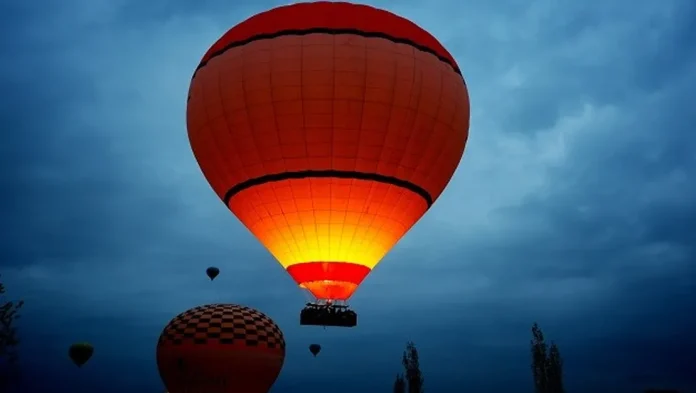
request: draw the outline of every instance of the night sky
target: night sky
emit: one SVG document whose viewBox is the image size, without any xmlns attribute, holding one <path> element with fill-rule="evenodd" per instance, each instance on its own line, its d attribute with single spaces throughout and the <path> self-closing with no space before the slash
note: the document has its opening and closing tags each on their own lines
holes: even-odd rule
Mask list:
<svg viewBox="0 0 696 393">
<path fill-rule="evenodd" d="M 163 392 L 155 364 L 155 344 L 162 329 L 173 316 L 200 303 L 231 302 L 259 308 L 284 329 L 288 346 L 286 364 L 272 392 L 389 392 L 407 339 L 417 343 L 428 392 L 532 392 L 529 345 L 531 323 L 538 320 L 548 337 L 558 342 L 564 357 L 568 392 L 638 392 L 653 385 L 696 391 L 696 184 L 695 180 L 696 3 L 691 0 L 636 1 L 632 0 L 411 0 L 370 2 L 407 17 L 434 34 L 457 59 L 470 89 L 472 112 L 470 139 L 462 163 L 442 198 L 368 277 L 350 303 L 361 315 L 356 329 L 299 327 L 298 314 L 306 298 L 284 271 L 219 200 L 203 177 L 189 148 L 184 119 L 189 80 L 204 51 L 226 30 L 249 16 L 284 2 L 237 0 L 25 0 L 0 4 L 0 113 L 3 129 L 0 145 L 0 272 L 11 296 L 26 301 L 20 326 L 25 383 L 19 392 Z M 86 340 L 97 348 L 92 361 L 80 370 L 66 358 L 69 343 Z M 204 274 L 209 265 L 220 266 L 222 274 L 212 284 Z M 306 347 L 314 341 L 323 345 L 321 356 L 313 360 Z"/>
</svg>

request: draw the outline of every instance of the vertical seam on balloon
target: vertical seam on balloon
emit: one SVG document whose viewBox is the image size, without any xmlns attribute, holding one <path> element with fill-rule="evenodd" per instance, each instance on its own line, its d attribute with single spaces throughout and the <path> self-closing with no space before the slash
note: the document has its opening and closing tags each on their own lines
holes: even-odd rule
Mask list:
<svg viewBox="0 0 696 393">
<path fill-rule="evenodd" d="M 421 103 L 420 97 L 423 84 L 423 80 L 422 76 L 419 72 L 420 69 L 417 57 L 418 53 L 416 48 L 411 47 L 411 58 L 413 62 L 412 87 L 408 105 L 408 109 L 409 113 L 413 114 L 409 127 L 409 139 L 406 144 L 403 154 L 400 161 L 397 165 L 397 168 L 401 166 L 401 162 L 404 160 L 410 142 L 415 133 L 414 129 L 418 119 L 419 108 Z M 414 97 L 417 97 L 417 104 L 415 110 L 411 107 L 411 102 Z M 418 84 L 418 75 L 421 75 L 420 84 Z M 405 232 L 402 236 L 405 236 Z"/>
<path fill-rule="evenodd" d="M 278 120 L 275 115 L 277 111 L 276 104 L 276 98 L 274 95 L 275 90 L 274 88 L 273 77 L 274 73 L 273 66 L 273 57 L 274 50 L 273 44 L 271 41 L 271 57 L 269 60 L 270 67 L 269 74 L 269 78 L 271 94 L 271 105 L 273 116 L 274 128 L 274 132 L 280 146 L 280 128 Z M 288 170 L 287 164 L 281 149 L 279 158 L 285 170 Z"/>
<path fill-rule="evenodd" d="M 449 147 L 444 143 L 441 148 L 440 152 L 436 160 L 436 167 L 441 167 L 443 159 Z M 443 185 L 439 184 L 440 180 L 438 178 L 438 184 L 435 185 L 439 191 L 437 196 L 433 196 L 433 204 L 437 200 L 444 189 L 446 183 Z M 448 125 L 449 130 L 451 131 L 453 130 L 452 125 L 453 119 L 457 112 L 455 109 L 453 112 L 452 119 L 450 119 L 450 123 Z M 445 72 L 441 70 L 440 72 L 441 78 L 445 79 L 444 78 Z M 453 176 L 454 172 L 448 177 L 450 178 Z M 455 169 L 456 172 L 456 166 Z"/>
<path fill-rule="evenodd" d="M 326 245 L 327 249 L 327 254 L 329 258 L 331 258 L 332 252 L 331 248 L 332 244 L 332 216 L 334 212 L 333 207 L 333 198 L 329 198 L 329 209 L 328 218 L 329 222 L 328 231 L 328 240 Z M 333 160 L 335 157 L 333 150 L 334 137 L 335 132 L 333 120 L 334 112 L 334 108 L 332 104 L 331 113 L 331 117 L 332 121 L 331 126 L 333 132 L 331 132 L 331 156 L 332 160 L 330 166 L 333 170 L 335 163 Z M 335 185 L 332 180 L 328 180 L 329 191 L 331 194 Z M 334 49 L 336 45 L 331 45 L 332 49 Z M 335 81 L 335 69 L 333 73 Z M 335 92 L 334 93 L 334 99 L 335 97 Z M 332 38 L 335 39 L 335 36 Z M 335 57 L 335 51 L 334 54 Z"/>
<path fill-rule="evenodd" d="M 206 154 L 200 153 L 203 151 L 207 151 L 207 147 L 205 143 L 198 144 L 197 142 L 194 146 L 193 140 L 199 140 L 204 139 L 204 136 L 202 132 L 198 133 L 192 133 L 188 133 L 189 140 L 191 143 L 193 153 L 196 160 L 201 168 L 201 172 L 207 180 L 209 180 L 207 175 L 202 169 L 203 165 L 208 162 L 206 158 Z M 205 105 L 202 105 L 203 109 L 199 109 L 200 118 L 206 125 L 200 128 L 204 130 L 207 126 L 208 119 L 207 118 L 207 114 L 205 109 Z M 217 194 L 215 188 L 212 183 L 209 182 L 212 190 Z M 200 159 L 196 152 L 198 151 L 200 154 Z M 214 169 L 212 172 L 217 173 Z M 195 145 L 198 148 L 194 148 Z"/>
<path fill-rule="evenodd" d="M 395 69 L 392 75 L 392 88 L 391 107 L 389 113 L 389 117 L 387 123 L 387 130 L 392 117 L 393 109 L 395 98 L 396 81 L 397 73 L 397 61 L 394 61 L 393 65 Z M 375 244 L 377 240 L 377 234 L 368 242 L 369 243 L 365 246 L 367 249 L 371 249 Z M 382 233 L 383 232 L 383 228 L 388 219 L 386 216 L 378 229 L 377 233 Z M 376 263 L 377 264 L 383 259 L 386 254 L 385 252 L 381 257 L 377 258 Z M 394 185 L 388 184 L 387 187 L 387 193 Z M 404 195 L 402 191 L 399 196 L 400 199 Z M 384 140 L 386 140 L 386 131 L 385 136 L 382 145 L 384 145 Z M 380 207 L 384 205 L 382 200 Z M 397 44 L 392 44 L 393 46 Z M 373 222 L 374 224 L 374 217 Z M 393 206 L 392 209 L 393 212 Z"/>
<path fill-rule="evenodd" d="M 350 239 L 345 247 L 348 249 L 352 249 L 353 242 L 355 241 L 356 230 L 353 230 L 350 236 Z M 353 187 L 355 187 L 355 185 L 353 181 L 351 184 L 351 188 L 348 197 L 348 202 L 345 211 L 346 217 L 349 210 L 351 195 L 352 193 L 353 195 Z M 351 100 L 347 99 L 348 107 L 349 109 Z M 361 217 L 362 217 L 362 213 L 359 214 L 361 214 L 358 219 L 358 223 L 359 222 Z M 362 126 L 362 118 L 361 120 L 361 128 Z M 367 70 L 365 68 L 365 75 Z M 364 93 L 363 95 L 363 102 L 364 100 Z M 359 140 L 358 141 L 358 148 L 359 146 Z M 361 111 L 361 117 L 362 115 L 362 109 Z M 359 212 L 355 212 L 353 213 L 357 213 Z M 345 216 L 344 219 L 345 221 Z M 359 138 L 359 134 L 358 137 Z"/>
<path fill-rule="evenodd" d="M 244 100 L 247 118 L 249 121 L 249 129 L 252 135 L 251 141 L 254 147 L 254 151 L 259 159 L 258 161 L 266 173 L 265 163 L 261 156 L 259 147 L 256 143 L 256 138 L 253 136 L 257 133 L 253 126 L 255 122 L 251 121 L 249 100 L 247 88 L 246 83 L 246 68 L 247 70 L 246 63 L 248 56 L 245 55 L 241 57 L 242 59 L 242 84 L 241 88 L 244 95 Z"/>
<path fill-rule="evenodd" d="M 293 188 L 292 183 L 289 183 L 289 189 L 292 196 L 292 200 L 298 215 L 298 219 L 300 216 L 300 210 L 297 204 L 297 198 L 295 194 L 295 188 Z M 307 236 L 304 225 L 299 225 L 306 247 L 307 245 Z M 305 157 L 308 157 L 307 140 L 306 130 L 303 126 L 303 129 L 305 132 L 304 136 L 305 138 L 303 147 L 305 151 Z M 296 248 L 299 250 L 299 245 L 294 235 L 294 232 L 291 231 Z M 279 125 L 276 118 L 276 124 L 279 143 L 280 141 Z M 300 58 L 300 74 L 302 74 L 302 58 Z M 286 170 L 290 170 L 287 165 L 283 157 L 284 162 L 284 166 Z M 299 259 L 299 253 L 297 256 L 293 255 L 293 259 L 295 260 Z M 301 38 L 297 41 L 300 41 L 301 46 L 303 38 Z M 282 267 L 286 270 L 288 269 L 281 264 Z M 282 156 L 282 149 L 281 151 L 281 158 Z M 302 100 L 300 97 L 300 101 Z M 287 218 L 286 221 L 287 224 Z"/>
<path fill-rule="evenodd" d="M 439 113 L 442 105 L 444 84 L 442 71 L 439 75 L 440 84 L 438 93 L 438 102 L 437 106 L 435 110 L 435 115 L 432 119 L 432 125 L 430 128 L 429 133 L 431 136 L 428 140 L 428 144 L 425 150 L 427 150 L 427 148 L 433 140 L 432 136 L 436 127 L 439 122 Z M 414 175 L 417 171 L 419 165 L 423 163 L 421 162 L 425 156 L 420 156 L 418 164 L 414 170 Z M 445 151 L 444 147 L 441 152 Z"/>
<path fill-rule="evenodd" d="M 350 203 L 351 195 L 353 192 L 354 182 L 352 181 L 350 190 L 348 193 L 348 202 L 344 211 L 344 218 L 343 216 L 344 224 L 348 214 Z M 346 246 L 347 249 L 351 249 L 355 238 L 355 230 L 354 230 L 350 237 L 350 240 Z M 336 74 L 334 71 L 334 99 L 335 101 L 336 87 Z M 334 68 L 336 68 L 336 45 L 334 45 Z M 333 150 L 333 145 L 334 143 L 332 134 L 331 139 L 331 147 Z M 341 233 L 341 239 L 339 244 L 343 244 L 343 233 Z M 339 35 L 334 35 L 334 44 L 336 43 L 336 39 Z M 346 100 L 347 105 L 348 103 L 348 108 L 350 108 L 350 100 Z"/>
<path fill-rule="evenodd" d="M 210 152 L 211 148 L 209 141 L 212 137 L 210 130 L 210 117 L 208 113 L 208 107 L 205 103 L 205 100 L 203 99 L 202 107 L 202 111 L 205 119 L 205 125 L 204 129 L 208 132 L 203 133 L 199 137 L 204 140 L 206 140 L 206 142 L 202 144 L 205 148 L 205 152 Z M 219 169 L 214 164 L 215 170 L 211 171 L 216 175 L 215 179 L 220 177 Z M 214 157 L 210 157 L 208 162 L 215 162 Z M 201 80 L 201 85 L 200 89 L 204 91 L 204 85 Z M 211 184 L 213 191 L 217 193 L 214 186 Z M 203 154 L 202 157 L 207 157 L 207 154 Z"/>
<path fill-rule="evenodd" d="M 246 61 L 247 57 L 245 51 L 249 50 L 249 48 L 242 47 L 242 52 L 241 57 L 242 67 L 241 88 L 244 99 L 243 100 L 246 118 L 249 126 L 249 131 L 252 133 L 251 142 L 254 147 L 255 152 L 258 157 L 262 167 L 264 167 L 264 164 L 259 153 L 259 149 L 253 136 L 254 132 L 253 122 L 251 121 L 250 110 L 246 86 Z M 267 211 L 269 217 L 272 217 L 272 215 L 265 206 L 261 207 Z M 277 226 L 274 220 L 269 220 L 276 229 L 278 230 Z M 254 233 L 253 228 L 247 228 L 253 233 Z M 247 172 L 245 177 L 249 178 L 250 177 Z M 247 165 L 242 165 L 243 170 Z M 254 224 L 258 225 L 258 221 Z M 256 210 L 256 205 L 253 209 Z M 262 245 L 263 241 L 261 241 Z M 229 209 L 229 202 L 228 207 Z"/>
<path fill-rule="evenodd" d="M 245 99 L 241 100 L 244 104 L 244 110 L 246 119 L 248 124 L 251 123 L 249 115 L 249 111 L 246 99 L 246 93 L 244 89 L 244 58 L 246 58 L 244 51 L 246 50 L 244 46 L 240 48 L 240 53 L 241 51 L 240 57 L 242 60 L 242 65 L 241 63 L 242 68 L 241 83 L 242 91 Z M 241 162 L 240 168 L 243 173 L 245 178 L 251 178 L 246 168 L 247 168 L 246 163 L 241 160 L 242 157 L 240 155 L 240 164 Z"/>
<path fill-rule="evenodd" d="M 332 65 L 333 69 L 332 76 L 332 89 L 331 126 L 332 132 L 330 132 L 330 139 L 331 149 L 333 149 L 335 132 L 334 127 L 335 127 L 336 93 L 336 70 L 337 66 L 336 51 L 337 42 L 336 44 L 337 35 L 330 35 L 332 42 L 331 48 L 332 52 Z M 338 235 L 338 249 L 337 253 L 340 255 L 343 248 L 343 232 L 345 228 L 345 223 L 347 215 L 348 205 L 347 203 L 343 211 L 343 221 L 341 227 L 341 231 Z M 330 251 L 328 256 L 331 256 Z"/>
<path fill-rule="evenodd" d="M 221 145 L 216 137 L 217 133 L 213 131 L 211 127 L 211 138 L 214 142 L 214 148 L 217 153 L 219 158 L 219 162 L 223 163 L 223 170 L 225 182 L 229 182 L 232 178 L 228 168 L 229 168 L 225 153 L 221 147 Z M 213 74 L 215 77 L 215 88 L 218 94 L 217 95 L 220 100 L 221 105 L 222 103 L 222 95 L 220 83 L 220 73 L 218 69 L 218 72 L 214 72 Z M 226 121 L 224 109 L 224 105 L 222 105 L 223 109 L 222 116 L 226 123 Z"/>
<path fill-rule="evenodd" d="M 305 59 L 304 52 L 306 35 L 299 40 L 300 44 L 300 104 L 302 119 L 302 124 L 303 130 L 306 130 L 306 121 L 304 107 L 304 79 Z M 316 208 L 314 198 L 311 197 L 314 193 L 311 179 L 308 183 L 310 193 L 310 201 L 312 205 L 312 209 L 311 213 L 313 218 L 314 232 L 314 240 L 319 246 L 319 235 L 316 212 Z M 331 156 L 333 156 L 333 151 L 331 151 Z"/>
<path fill-rule="evenodd" d="M 415 110 L 415 115 L 410 126 L 409 136 L 404 151 L 398 164 L 397 169 L 403 167 L 404 160 L 406 159 L 409 148 L 413 142 L 415 134 L 415 126 L 417 123 L 419 117 L 422 100 L 423 80 L 421 69 L 418 65 L 418 61 L 416 51 L 417 49 L 412 47 L 412 55 L 414 59 L 414 70 L 413 74 L 415 87 L 417 78 L 416 75 L 421 75 L 420 82 L 418 89 L 414 89 L 413 92 L 417 92 L 417 104 Z M 404 180 L 411 182 L 411 176 L 403 176 Z"/>
<path fill-rule="evenodd" d="M 234 139 L 231 133 L 231 128 L 228 120 L 227 105 L 225 105 L 225 101 L 222 94 L 221 72 L 219 68 L 216 68 L 217 84 L 218 95 L 222 108 L 223 117 L 226 128 L 227 134 L 232 142 Z M 225 165 L 225 170 L 227 173 L 228 179 L 230 178 L 234 179 L 234 175 L 229 173 L 227 168 L 234 166 L 229 164 L 229 158 L 228 160 L 223 152 L 221 155 L 222 162 L 228 165 Z M 231 146 L 234 150 L 234 154 L 239 158 L 239 155 L 233 143 Z M 229 205 L 227 207 L 229 210 Z"/>
<path fill-rule="evenodd" d="M 306 124 L 304 92 L 304 70 L 305 58 L 304 56 L 305 40 L 309 37 L 305 36 L 299 39 L 300 53 L 300 97 L 299 101 L 301 105 L 302 117 L 302 126 L 304 142 L 302 147 L 305 151 L 305 156 L 309 160 L 308 150 L 307 131 Z M 292 253 L 293 255 L 293 260 L 300 260 L 302 255 L 301 251 L 299 248 L 299 244 L 295 235 L 294 231 L 290 231 L 296 248 Z M 305 243 L 308 243 L 308 238 L 305 229 L 305 225 L 300 225 Z M 293 204 L 297 207 L 296 200 L 293 193 Z M 312 214 L 313 214 L 315 223 L 315 232 L 316 230 L 316 218 L 314 215 L 314 208 Z M 293 192 L 292 189 L 292 183 L 290 183 L 291 193 Z M 310 194 L 311 192 L 311 181 L 310 184 Z M 297 208 L 299 218 L 299 207 L 298 210 Z"/>
<path fill-rule="evenodd" d="M 393 75 L 392 100 L 392 110 L 390 113 L 390 123 L 391 121 L 391 117 L 393 113 L 393 109 L 395 100 L 395 94 L 397 82 L 398 68 L 398 59 L 394 64 L 395 69 Z M 390 220 L 391 220 L 398 205 L 404 198 L 406 194 L 400 189 L 398 199 L 394 206 L 392 206 L 388 216 Z M 388 251 L 379 259 L 378 263 L 384 258 L 389 251 Z M 408 230 L 405 230 L 402 235 L 397 241 L 405 235 Z M 393 44 L 394 47 L 398 47 L 399 44 Z M 386 140 L 386 137 L 384 142 L 383 140 L 383 147 Z M 390 185 L 390 189 L 395 186 Z M 396 221 L 400 224 L 402 222 Z"/>
<path fill-rule="evenodd" d="M 270 45 L 269 56 L 269 74 L 268 76 L 270 85 L 271 107 L 273 121 L 275 129 L 274 130 L 280 145 L 280 136 L 278 130 L 279 125 L 275 113 L 276 113 L 274 92 L 273 85 L 273 63 L 272 59 L 273 49 L 273 44 L 271 41 Z M 281 213 L 280 215 L 293 242 L 296 248 L 298 247 L 298 243 L 294 231 L 290 230 L 291 227 L 282 209 L 277 191 L 275 187 L 271 186 L 271 191 L 276 202 L 281 209 Z M 276 230 L 280 235 L 282 233 L 275 219 L 271 219 Z M 282 154 L 282 149 L 281 147 L 280 158 L 286 170 L 287 168 L 285 160 Z M 289 252 L 293 257 L 297 257 L 295 249 L 289 248 Z M 289 187 L 290 192 L 292 195 L 292 187 L 290 184 Z M 293 197 L 293 205 L 295 201 Z M 277 259 L 277 256 L 273 256 Z"/>
<path fill-rule="evenodd" d="M 288 247 L 288 251 L 285 255 L 291 255 L 293 259 L 299 259 L 301 252 L 300 252 L 298 239 L 295 235 L 295 231 L 293 231 L 291 226 L 283 209 L 275 187 L 272 187 L 273 193 L 276 201 L 281 209 L 281 213 L 282 219 L 286 227 L 285 230 L 289 235 L 292 241 L 291 245 L 286 239 Z M 288 189 L 290 190 L 290 194 L 293 195 L 293 200 L 292 202 L 298 212 L 296 201 L 293 192 L 292 184 L 291 181 L 288 185 Z M 304 145 L 301 146 L 305 151 L 305 157 L 307 156 L 306 141 L 306 134 L 305 136 Z M 294 248 L 290 246 L 294 246 Z"/>
<path fill-rule="evenodd" d="M 218 163 L 220 162 L 221 156 L 219 149 L 217 145 L 214 133 L 212 130 L 212 124 L 211 117 L 208 111 L 209 106 L 205 104 L 205 99 L 204 102 L 204 110 L 206 121 L 207 136 L 205 145 L 208 146 L 208 151 L 217 152 L 217 154 L 212 154 L 213 158 L 210 160 Z M 215 179 L 224 179 L 225 177 L 229 178 L 226 168 L 222 168 L 213 172 L 217 175 Z M 205 83 L 201 83 L 201 90 L 205 90 Z M 219 165 L 214 165 L 215 169 L 219 167 Z M 209 96 L 207 94 L 203 94 L 203 97 Z M 217 195 L 217 193 L 213 186 L 213 190 Z"/>
<path fill-rule="evenodd" d="M 364 115 L 366 103 L 368 70 L 368 50 L 367 39 L 363 37 L 362 41 L 364 53 L 364 71 L 362 104 L 360 118 L 360 130 L 357 143 L 359 148 L 364 129 L 363 123 L 364 121 Z M 367 215 L 367 213 L 371 204 L 374 193 L 375 183 L 371 181 L 370 185 L 370 189 L 362 209 L 360 219 Z M 367 233 L 371 229 L 374 222 L 375 217 L 373 214 L 370 222 L 366 229 Z M 359 247 L 364 249 L 365 242 L 366 240 L 363 234 Z"/>
<path fill-rule="evenodd" d="M 458 162 L 457 165 L 452 172 L 445 181 L 444 184 L 441 180 L 436 186 L 438 191 L 437 196 L 433 196 L 433 204 L 437 198 L 438 199 L 442 192 L 449 182 L 455 173 L 458 166 Z M 440 166 L 444 165 L 441 162 L 446 153 L 449 146 L 443 145 L 440 157 L 438 159 Z M 452 125 L 452 124 L 456 116 L 457 112 L 455 109 L 449 123 L 448 127 L 451 132 L 455 130 Z M 441 74 L 444 78 L 445 73 L 450 70 L 440 70 Z M 463 150 L 459 156 L 461 161 L 462 154 L 463 156 Z"/>
<path fill-rule="evenodd" d="M 246 57 L 244 51 L 249 49 L 241 46 L 240 50 L 241 54 L 240 58 L 242 62 L 241 65 L 241 75 L 240 79 L 243 98 L 241 101 L 244 105 L 244 115 L 249 125 L 249 131 L 251 131 L 251 120 L 249 114 L 249 108 L 247 100 L 245 87 L 244 60 Z M 258 218 L 260 209 L 266 209 L 262 206 L 253 206 L 252 209 L 257 218 L 252 226 L 248 226 L 242 221 L 243 225 L 255 236 L 258 237 L 253 226 L 257 226 L 259 222 Z M 240 163 L 239 167 L 245 178 L 251 177 L 247 171 L 247 162 L 242 161 L 242 157 L 239 157 Z M 231 200 L 226 201 L 228 209 L 232 210 L 231 207 Z M 234 136 L 230 134 L 231 139 L 234 140 Z M 231 127 L 227 129 L 231 133 Z M 252 136 L 252 144 L 254 142 Z M 263 244 L 262 239 L 261 242 Z"/>
</svg>

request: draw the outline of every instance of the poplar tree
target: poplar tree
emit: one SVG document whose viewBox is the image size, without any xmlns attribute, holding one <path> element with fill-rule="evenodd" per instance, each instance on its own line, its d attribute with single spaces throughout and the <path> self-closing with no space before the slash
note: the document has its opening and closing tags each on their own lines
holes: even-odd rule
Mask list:
<svg viewBox="0 0 696 393">
<path fill-rule="evenodd" d="M 532 339 L 530 342 L 531 360 L 531 366 L 536 393 L 565 393 L 563 381 L 563 361 L 558 346 L 552 342 L 550 346 L 546 344 L 543 332 L 536 322 L 532 327 Z"/>
<path fill-rule="evenodd" d="M 11 382 L 17 379 L 19 375 L 18 366 L 19 357 L 18 352 L 19 339 L 15 321 L 20 317 L 19 312 L 23 305 L 23 301 L 14 302 L 5 299 L 6 288 L 0 281 L 0 387 L 5 387 Z"/>
<path fill-rule="evenodd" d="M 408 342 L 402 357 L 402 363 L 405 371 L 404 378 L 407 385 L 407 393 L 424 393 L 424 379 L 420 370 L 419 355 L 414 343 L 412 342 Z"/>
<path fill-rule="evenodd" d="M 406 383 L 403 375 L 404 374 L 398 373 L 394 382 L 393 387 L 393 393 L 406 393 Z"/>
</svg>

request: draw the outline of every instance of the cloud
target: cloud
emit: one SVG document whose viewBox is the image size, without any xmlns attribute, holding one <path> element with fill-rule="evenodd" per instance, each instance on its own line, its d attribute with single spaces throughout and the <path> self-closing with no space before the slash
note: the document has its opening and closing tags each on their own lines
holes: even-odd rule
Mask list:
<svg viewBox="0 0 696 393">
<path fill-rule="evenodd" d="M 459 61 L 471 92 L 472 133 L 461 167 L 440 200 L 365 282 L 352 302 L 360 314 L 360 328 L 350 331 L 296 329 L 296 313 L 304 301 L 284 272 L 226 210 L 202 177 L 189 148 L 184 126 L 185 98 L 190 76 L 201 55 L 225 29 L 246 17 L 280 2 L 151 2 L 69 0 L 60 4 L 21 2 L 8 7 L 0 24 L 0 52 L 13 60 L 1 64 L 0 87 L 7 92 L 0 109 L 5 128 L 0 145 L 0 216 L 4 235 L 0 245 L 0 265 L 12 293 L 27 299 L 24 326 L 26 352 L 43 349 L 44 358 L 27 357 L 29 374 L 50 364 L 53 386 L 66 386 L 75 374 L 61 363 L 68 342 L 86 338 L 98 342 L 100 360 L 91 370 L 93 377 L 78 389 L 103 388 L 114 367 L 132 366 L 134 377 L 113 382 L 114 391 L 157 386 L 150 346 L 168 319 L 199 302 L 232 301 L 259 307 L 278 321 L 289 336 L 289 358 L 277 389 L 317 391 L 339 378 L 343 391 L 388 389 L 404 342 L 412 338 L 420 346 L 429 389 L 499 391 L 529 384 L 527 350 L 529 324 L 537 319 L 566 356 L 569 390 L 609 388 L 621 393 L 661 384 L 688 389 L 696 385 L 686 366 L 694 361 L 688 335 L 696 326 L 690 312 L 693 308 L 696 187 L 691 180 L 696 166 L 692 94 L 696 85 L 693 50 L 695 5 L 686 0 L 656 2 L 488 1 L 374 2 L 416 21 L 441 39 Z M 325 348 L 320 366 L 306 357 L 306 344 L 320 340 Z M 209 264 L 222 267 L 222 275 L 211 286 L 203 272 Z M 361 371 L 366 377 L 350 378 L 348 374 Z"/>
</svg>

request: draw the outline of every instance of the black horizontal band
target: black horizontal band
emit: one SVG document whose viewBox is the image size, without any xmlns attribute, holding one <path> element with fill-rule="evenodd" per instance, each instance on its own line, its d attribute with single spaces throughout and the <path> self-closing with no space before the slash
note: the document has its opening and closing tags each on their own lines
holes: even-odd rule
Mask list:
<svg viewBox="0 0 696 393">
<path fill-rule="evenodd" d="M 301 36 L 312 34 L 328 34 L 332 35 L 349 34 L 357 35 L 368 38 L 382 38 L 396 43 L 407 44 L 421 51 L 429 53 L 433 55 L 450 66 L 455 72 L 461 76 L 461 71 L 455 63 L 450 59 L 438 53 L 429 47 L 417 43 L 409 39 L 396 37 L 380 32 L 368 32 L 355 29 L 350 29 L 344 28 L 340 29 L 334 28 L 310 28 L 298 30 L 284 30 L 271 33 L 264 33 L 253 36 L 243 40 L 231 42 L 224 47 L 213 53 L 204 61 L 199 64 L 194 73 L 193 78 L 200 69 L 206 66 L 209 61 L 213 58 L 221 55 L 231 48 L 239 47 L 258 40 L 269 39 L 290 35 Z"/>
<path fill-rule="evenodd" d="M 353 171 L 325 170 L 306 170 L 308 171 L 288 172 L 267 175 L 247 180 L 234 186 L 227 191 L 223 199 L 225 204 L 229 206 L 229 201 L 238 193 L 249 188 L 267 183 L 293 179 L 320 178 L 332 178 L 347 179 L 368 180 L 392 185 L 407 189 L 421 196 L 425 201 L 429 209 L 433 203 L 433 199 L 429 192 L 423 188 L 413 183 L 393 177 L 372 173 L 368 173 Z"/>
</svg>

